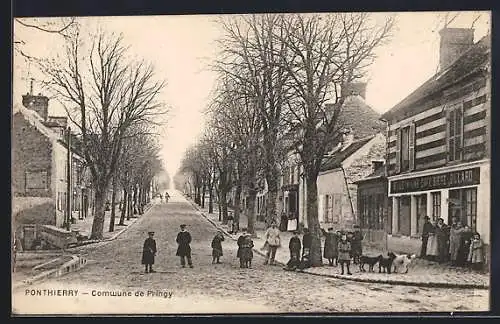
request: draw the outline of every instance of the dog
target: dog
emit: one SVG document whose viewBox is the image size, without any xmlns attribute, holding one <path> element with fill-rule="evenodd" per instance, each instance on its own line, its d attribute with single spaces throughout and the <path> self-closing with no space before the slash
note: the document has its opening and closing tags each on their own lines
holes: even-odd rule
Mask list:
<svg viewBox="0 0 500 324">
<path fill-rule="evenodd" d="M 401 255 L 396 255 L 393 261 L 392 262 L 393 272 L 396 273 L 408 273 L 409 267 L 412 261 L 416 258 L 416 254 L 403 254 Z"/>
<path fill-rule="evenodd" d="M 396 258 L 396 255 L 394 253 L 390 252 L 389 252 L 387 258 L 383 257 L 379 259 L 379 273 L 383 272 L 380 270 L 384 269 L 384 273 L 385 272 L 389 274 L 391 273 L 391 271 L 394 259 Z"/>
<path fill-rule="evenodd" d="M 359 266 L 360 272 L 366 272 L 364 265 L 367 264 L 369 265 L 369 272 L 374 272 L 373 269 L 375 264 L 379 262 L 383 257 L 384 256 L 380 255 L 376 257 L 371 257 L 362 255 L 362 256 L 359 257 Z"/>
</svg>

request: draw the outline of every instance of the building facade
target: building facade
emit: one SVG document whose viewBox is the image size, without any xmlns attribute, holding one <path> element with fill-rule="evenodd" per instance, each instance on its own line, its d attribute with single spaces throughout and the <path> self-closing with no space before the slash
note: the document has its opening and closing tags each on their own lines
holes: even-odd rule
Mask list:
<svg viewBox="0 0 500 324">
<path fill-rule="evenodd" d="M 441 217 L 448 225 L 453 217 L 457 217 L 464 223 L 479 233 L 487 245 L 490 240 L 490 93 L 490 38 L 487 36 L 473 44 L 474 31 L 470 29 L 446 28 L 441 31 L 440 70 L 432 77 L 406 98 L 381 117 L 387 122 L 388 136 L 387 156 L 388 192 L 392 216 L 391 223 L 391 238 L 396 239 L 412 240 L 420 237 L 424 217 L 428 216 L 435 221 Z M 413 252 L 418 250 L 419 240 L 414 240 Z"/>
</svg>

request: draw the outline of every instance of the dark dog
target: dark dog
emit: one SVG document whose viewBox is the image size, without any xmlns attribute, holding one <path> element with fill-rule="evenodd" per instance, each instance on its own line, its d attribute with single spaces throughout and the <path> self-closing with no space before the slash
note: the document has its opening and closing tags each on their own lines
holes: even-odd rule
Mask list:
<svg viewBox="0 0 500 324">
<path fill-rule="evenodd" d="M 396 255 L 394 253 L 390 252 L 388 254 L 388 258 L 383 258 L 385 257 L 380 258 L 379 263 L 379 273 L 383 272 L 380 270 L 384 269 L 384 273 L 385 272 L 389 274 L 391 273 L 391 270 L 393 261 L 396 257 Z"/>
<path fill-rule="evenodd" d="M 364 265 L 367 264 L 369 265 L 369 272 L 373 272 L 374 265 L 382 259 L 383 257 L 384 256 L 380 255 L 376 257 L 371 257 L 362 255 L 362 256 L 359 257 L 359 266 L 360 272 L 366 272 Z"/>
</svg>

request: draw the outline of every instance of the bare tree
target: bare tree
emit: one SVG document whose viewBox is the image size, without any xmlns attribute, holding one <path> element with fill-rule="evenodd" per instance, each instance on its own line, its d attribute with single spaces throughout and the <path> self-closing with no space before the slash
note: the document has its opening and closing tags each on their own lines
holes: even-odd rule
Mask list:
<svg viewBox="0 0 500 324">
<path fill-rule="evenodd" d="M 276 210 L 279 187 L 280 164 L 282 155 L 281 141 L 280 134 L 284 133 L 282 119 L 284 105 L 288 97 L 291 88 L 289 84 L 290 78 L 284 66 L 280 64 L 282 56 L 287 56 L 288 47 L 279 39 L 285 32 L 282 30 L 284 15 L 267 14 L 263 15 L 240 16 L 219 21 L 225 35 L 220 40 L 220 44 L 223 48 L 221 58 L 215 65 L 216 70 L 239 80 L 240 84 L 250 91 L 255 106 L 259 114 L 262 137 L 259 143 L 263 155 L 264 173 L 268 188 L 269 199 L 271 203 L 267 204 L 266 219 L 268 223 L 277 218 Z"/>
<path fill-rule="evenodd" d="M 325 153 L 342 140 L 342 123 L 340 123 L 341 109 L 348 94 L 345 90 L 350 83 L 362 77 L 365 69 L 374 60 L 374 49 L 387 39 L 394 22 L 392 18 L 388 18 L 382 26 L 372 25 L 368 13 L 340 13 L 325 15 L 294 15 L 282 20 L 283 35 L 279 36 L 279 40 L 288 47 L 287 55 L 281 56 L 281 64 L 292 79 L 294 97 L 287 101 L 286 120 L 289 124 L 289 133 L 293 150 L 299 155 L 304 171 L 307 190 L 307 222 L 314 239 L 311 258 L 315 267 L 322 264 L 320 239 L 321 231 L 318 220 L 317 189 L 316 182 Z"/>
<path fill-rule="evenodd" d="M 56 94 L 68 113 L 69 118 L 77 127 L 82 140 L 82 151 L 92 174 L 92 182 L 95 186 L 95 203 L 96 208 L 91 236 L 95 239 L 102 239 L 106 196 L 112 177 L 116 170 L 124 138 L 128 131 L 144 123 L 157 124 L 158 117 L 166 113 L 163 103 L 158 101 L 158 97 L 164 86 L 164 81 L 156 81 L 153 66 L 142 61 L 136 62 L 130 59 L 121 35 L 109 34 L 101 31 L 94 35 L 82 36 L 79 30 L 66 39 L 66 56 L 51 60 L 46 60 L 40 63 L 42 70 L 48 78 L 47 84 Z M 86 50 L 84 40 L 89 40 L 90 46 Z"/>
</svg>

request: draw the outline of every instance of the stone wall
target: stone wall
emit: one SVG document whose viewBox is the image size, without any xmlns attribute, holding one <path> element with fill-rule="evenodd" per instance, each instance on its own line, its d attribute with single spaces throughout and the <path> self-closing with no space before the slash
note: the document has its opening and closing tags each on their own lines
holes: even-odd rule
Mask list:
<svg viewBox="0 0 500 324">
<path fill-rule="evenodd" d="M 50 139 L 45 136 L 41 133 L 32 125 L 25 120 L 21 113 L 13 115 L 12 150 L 12 192 L 14 196 L 25 196 L 48 197 L 52 196 L 51 189 L 51 185 L 52 145 Z M 42 171 L 47 172 L 46 183 L 46 189 L 26 189 L 26 171 Z"/>
</svg>

